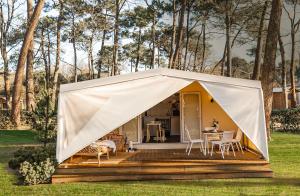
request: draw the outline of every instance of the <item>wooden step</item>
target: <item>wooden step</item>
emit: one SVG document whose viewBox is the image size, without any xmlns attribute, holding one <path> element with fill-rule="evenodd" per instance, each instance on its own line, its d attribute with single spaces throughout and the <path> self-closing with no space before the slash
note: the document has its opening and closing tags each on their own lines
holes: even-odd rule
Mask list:
<svg viewBox="0 0 300 196">
<path fill-rule="evenodd" d="M 101 167 L 106 168 L 114 167 L 116 168 L 125 167 L 129 167 L 150 166 L 158 166 L 162 167 L 177 166 L 186 165 L 184 166 L 195 165 L 201 165 L 203 166 L 210 165 L 214 166 L 219 165 L 266 165 L 270 164 L 266 161 L 258 160 L 191 160 L 185 161 L 175 160 L 171 160 L 169 161 L 160 161 L 142 162 L 140 161 L 136 162 L 130 161 L 132 162 L 123 162 L 119 164 L 101 164 Z M 94 163 L 67 163 L 61 164 L 60 163 L 59 168 L 90 168 L 94 167 L 98 168 L 99 167 L 97 163 L 96 162 Z"/>
<path fill-rule="evenodd" d="M 245 161 L 241 162 L 229 161 L 209 161 L 205 162 L 201 161 L 186 161 L 182 162 L 178 161 L 168 162 L 134 162 L 111 165 L 96 166 L 82 167 L 61 167 L 57 169 L 52 177 L 52 183 L 89 181 L 108 181 L 131 180 L 190 180 L 199 179 L 222 178 L 268 178 L 273 176 L 273 173 L 268 162 L 263 161 Z"/>
<path fill-rule="evenodd" d="M 215 179 L 238 178 L 269 178 L 273 177 L 273 172 L 238 172 L 236 173 L 213 173 L 191 174 L 159 174 L 161 175 L 156 174 L 148 175 L 144 174 L 126 175 L 67 175 L 69 176 L 61 175 L 54 175 L 52 178 L 52 183 L 78 182 L 93 182 L 98 181 L 96 182 L 107 181 L 122 181 L 127 180 L 125 181 L 140 180 L 188 180 L 211 179 Z"/>
<path fill-rule="evenodd" d="M 100 167 L 96 168 L 60 168 L 56 170 L 55 174 L 169 174 L 174 173 L 178 174 L 185 173 L 204 173 L 209 172 L 213 173 L 222 172 L 226 173 L 231 172 L 255 171 L 271 171 L 269 165 L 230 165 L 207 166 L 199 165 L 179 165 L 177 166 L 162 167 L 158 166 L 148 166 L 126 167 L 117 168 L 113 167 L 109 168 Z"/>
</svg>

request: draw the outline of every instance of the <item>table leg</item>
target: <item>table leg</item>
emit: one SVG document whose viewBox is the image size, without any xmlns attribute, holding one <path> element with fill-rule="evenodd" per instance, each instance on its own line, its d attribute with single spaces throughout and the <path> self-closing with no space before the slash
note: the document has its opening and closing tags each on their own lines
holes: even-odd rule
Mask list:
<svg viewBox="0 0 300 196">
<path fill-rule="evenodd" d="M 205 135 L 205 146 L 204 155 L 206 156 L 208 146 L 207 135 Z"/>
<path fill-rule="evenodd" d="M 159 140 L 162 141 L 162 134 L 161 125 L 159 125 Z"/>
<path fill-rule="evenodd" d="M 146 142 L 148 143 L 150 141 L 150 137 L 149 126 L 147 124 L 147 135 Z"/>
</svg>

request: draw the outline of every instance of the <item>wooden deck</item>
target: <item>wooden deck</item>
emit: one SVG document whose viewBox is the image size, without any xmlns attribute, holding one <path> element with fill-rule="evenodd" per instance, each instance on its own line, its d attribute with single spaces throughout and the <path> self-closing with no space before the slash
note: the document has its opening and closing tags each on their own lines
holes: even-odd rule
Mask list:
<svg viewBox="0 0 300 196">
<path fill-rule="evenodd" d="M 224 161 L 219 153 L 214 153 L 213 156 L 205 156 L 199 152 L 199 149 L 193 149 L 189 157 L 187 156 L 184 149 L 166 150 L 168 149 L 161 150 L 139 150 L 133 153 L 120 153 L 116 156 L 112 155 L 108 161 L 104 156 L 99 167 L 96 158 L 90 157 L 74 157 L 72 161 L 68 160 L 61 164 L 59 166 L 52 178 L 52 183 L 54 183 L 88 181 L 107 181 L 130 180 L 190 180 L 197 179 L 220 178 L 234 178 L 257 177 L 272 177 L 273 175 L 268 162 L 262 159 L 256 154 L 246 151 L 243 155 L 241 152 L 237 152 L 235 158 L 232 154 L 225 156 Z"/>
</svg>

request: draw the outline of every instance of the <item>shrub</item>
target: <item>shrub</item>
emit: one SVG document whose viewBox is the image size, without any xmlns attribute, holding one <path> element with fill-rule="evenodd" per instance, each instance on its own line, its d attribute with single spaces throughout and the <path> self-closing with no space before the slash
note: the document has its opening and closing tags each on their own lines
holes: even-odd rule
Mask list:
<svg viewBox="0 0 300 196">
<path fill-rule="evenodd" d="M 272 111 L 271 118 L 271 127 L 273 131 L 295 132 L 296 132 L 300 133 L 300 107 L 295 108 L 280 110 L 276 110 Z"/>
<path fill-rule="evenodd" d="M 54 173 L 55 169 L 54 163 L 48 158 L 46 160 L 39 163 L 34 162 L 33 164 L 29 163 L 30 162 L 25 161 L 20 165 L 19 172 L 21 175 L 23 179 L 23 183 L 26 185 L 32 185 L 45 183 L 49 183 L 51 179 L 52 174 Z"/>
<path fill-rule="evenodd" d="M 0 110 L 0 129 L 3 129 L 8 130 L 16 128 L 11 121 L 10 116 L 10 112 L 6 110 Z M 27 111 L 21 111 L 21 127 L 25 127 L 28 128 L 32 127 L 32 115 Z"/>
<path fill-rule="evenodd" d="M 55 170 L 57 163 L 55 157 L 55 145 L 49 145 L 46 147 L 28 147 L 22 148 L 18 150 L 14 153 L 14 158 L 9 161 L 9 167 L 13 169 L 17 169 L 22 177 L 21 179 L 23 184 L 30 185 L 50 182 L 51 176 Z"/>
<path fill-rule="evenodd" d="M 25 147 L 18 150 L 14 153 L 14 158 L 9 161 L 9 167 L 13 169 L 19 169 L 21 163 L 25 162 L 26 161 L 32 164 L 35 163 L 39 163 L 46 160 L 48 158 L 50 158 L 50 162 L 51 161 L 55 163 L 56 162 L 55 155 L 55 146 L 53 145 L 49 145 L 46 147 Z"/>
</svg>

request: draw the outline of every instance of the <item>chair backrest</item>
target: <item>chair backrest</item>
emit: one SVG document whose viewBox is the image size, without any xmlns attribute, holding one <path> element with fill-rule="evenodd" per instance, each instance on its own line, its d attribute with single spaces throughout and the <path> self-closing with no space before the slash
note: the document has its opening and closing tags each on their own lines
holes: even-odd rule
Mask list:
<svg viewBox="0 0 300 196">
<path fill-rule="evenodd" d="M 185 127 L 185 131 L 187 136 L 187 138 L 190 142 L 192 140 L 188 129 L 186 125 Z"/>
<path fill-rule="evenodd" d="M 232 140 L 234 136 L 234 132 L 232 131 L 224 131 L 222 135 L 222 141 L 225 141 Z"/>
<path fill-rule="evenodd" d="M 238 131 L 237 131 L 235 139 L 239 141 L 241 141 L 243 134 L 241 130 L 239 128 Z"/>
</svg>

